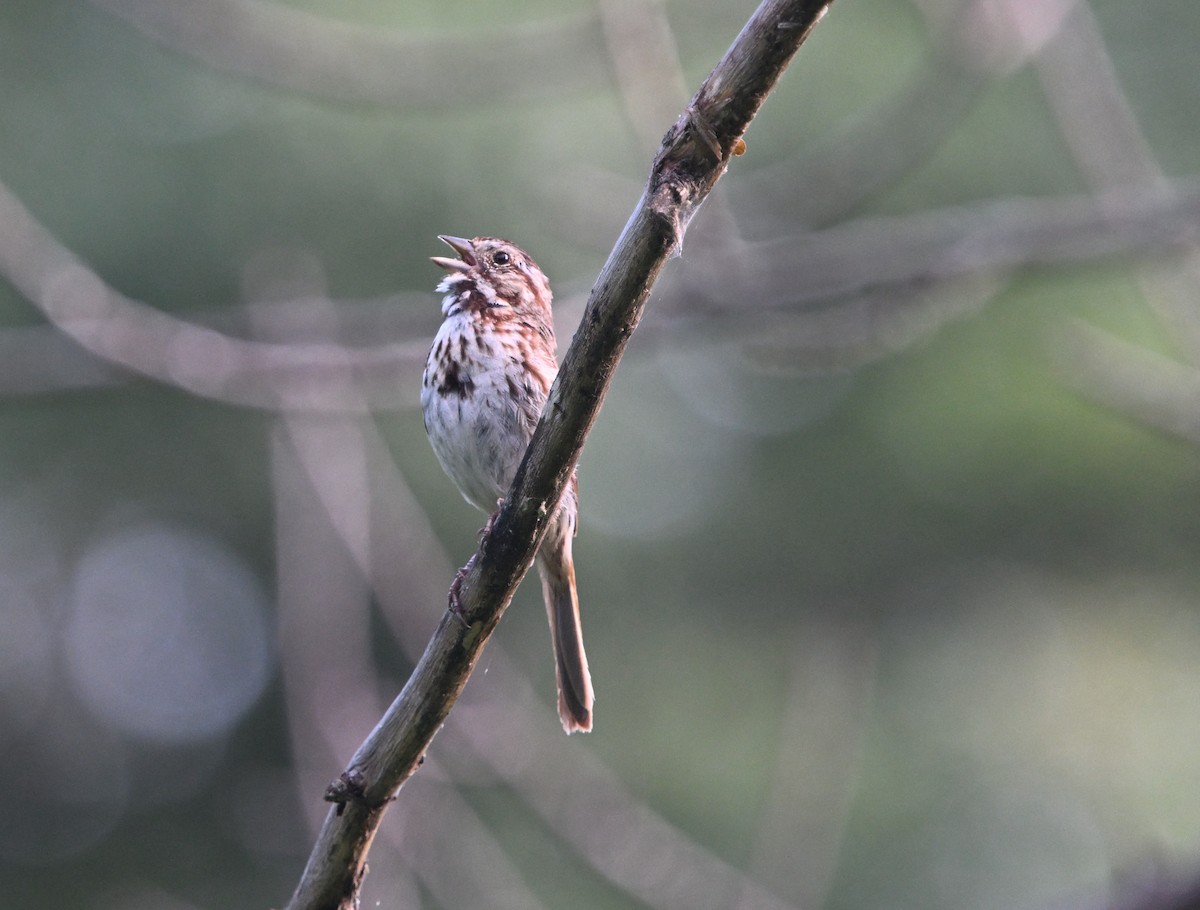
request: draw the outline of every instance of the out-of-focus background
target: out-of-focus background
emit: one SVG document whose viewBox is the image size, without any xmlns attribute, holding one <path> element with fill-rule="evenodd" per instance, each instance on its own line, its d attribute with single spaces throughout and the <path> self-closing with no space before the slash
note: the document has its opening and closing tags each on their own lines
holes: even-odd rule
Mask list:
<svg viewBox="0 0 1200 910">
<path fill-rule="evenodd" d="M 389 814 L 372 852 L 364 908 L 1080 908 L 1170 906 L 1200 868 L 1200 154 L 1200 6 L 1190 0 L 839 0 L 794 62 L 657 288 L 581 461 L 582 522 L 575 557 L 597 698 L 597 732 L 566 739 L 555 716 L 549 642 L 536 584 L 520 591 L 450 722 Z M 320 796 L 399 688 L 445 607 L 445 590 L 483 523 L 436 467 L 414 404 L 426 347 L 438 323 L 436 233 L 506 235 L 528 248 L 553 281 L 564 349 L 594 277 L 637 199 L 659 138 L 753 10 L 753 3 L 628 0 L 457 4 L 352 0 L 3 0 L 0 28 L 0 907 L 141 910 L 281 906 L 292 891 L 325 808 Z"/>
</svg>

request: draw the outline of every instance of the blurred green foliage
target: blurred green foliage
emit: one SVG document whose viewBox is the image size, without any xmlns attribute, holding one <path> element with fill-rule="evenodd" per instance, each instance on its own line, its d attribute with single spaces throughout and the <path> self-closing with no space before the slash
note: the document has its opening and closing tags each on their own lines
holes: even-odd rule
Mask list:
<svg viewBox="0 0 1200 910">
<path fill-rule="evenodd" d="M 581 463 L 583 518 L 576 559 L 598 697 L 598 732 L 576 747 L 596 753 L 637 797 L 703 846 L 800 905 L 841 908 L 1039 907 L 1104 891 L 1116 873 L 1155 855 L 1191 867 L 1200 853 L 1200 572 L 1200 463 L 1195 449 L 1085 401 L 1056 376 L 1052 349 L 1064 316 L 1079 317 L 1153 349 L 1175 353 L 1175 338 L 1144 299 L 1136 261 L 1103 261 L 1007 276 L 985 307 L 886 357 L 827 375 L 740 372 L 708 351 L 724 330 L 634 344 Z M 416 341 L 437 326 L 435 234 L 505 234 L 533 251 L 565 299 L 585 292 L 637 197 L 652 150 L 640 147 L 612 84 L 560 96 L 496 96 L 477 78 L 447 87 L 444 107 L 403 110 L 306 98 L 160 46 L 126 22 L 83 0 L 6 0 L 0 14 L 0 181 L 111 286 L 164 312 L 211 320 L 244 306 L 247 264 L 273 249 L 312 256 L 334 301 L 428 290 L 393 338 Z M 0 410 L 0 565 L 57 592 L 92 539 L 114 524 L 145 516 L 203 529 L 273 584 L 275 544 L 270 436 L 276 418 L 131 378 L 120 386 L 7 398 Z M 278 907 L 298 877 L 310 836 L 284 780 L 295 760 L 280 679 L 217 741 L 151 745 L 102 728 L 98 734 L 122 742 L 126 792 L 107 829 L 75 847 L 14 826 L 0 843 L 0 907 Z M 767 104 L 724 183 L 785 163 L 885 98 L 920 65 L 930 39 L 922 4 L 839 0 Z M 1036 74 L 1026 67 L 996 81 L 932 155 L 860 209 L 893 215 L 992 198 L 1080 193 L 1088 184 L 1066 150 Z M 1153 151 L 1171 176 L 1200 172 L 1194 113 L 1200 106 L 1194 44 L 1200 7 L 1182 0 L 1127 3 L 1093 3 L 1117 75 Z M 643 904 L 593 870 L 510 790 L 465 780 L 461 790 L 545 906 L 632 907 Z M 307 2 L 295 9 L 384 31 L 462 31 L 592 11 L 584 4 L 466 5 Z M 466 560 L 479 520 L 436 469 L 415 409 L 380 417 L 397 463 L 453 560 Z M 752 9 L 670 2 L 666 7 L 689 86 L 704 76 Z M 40 814 L 21 740 L 39 735 L 26 695 L 0 668 L 2 806 L 25 806 L 19 825 Z M 498 640 L 537 681 L 552 726 L 545 622 L 534 590 L 520 592 Z M 0 282 L 0 332 L 44 324 L 38 312 L 10 285 Z M 71 700 L 58 644 L 46 646 L 46 698 Z M 265 792 L 285 831 L 268 844 L 247 819 Z M 405 875 L 373 866 L 363 906 L 397 906 L 386 884 Z M 385 684 L 401 683 L 407 663 L 381 643 Z M 163 767 L 195 784 L 146 796 Z M 768 829 L 766 818 L 794 799 L 794 827 Z M 722 417 L 696 405 L 719 390 L 731 403 Z M 795 880 L 762 858 L 795 852 Z M 686 246 L 663 290 L 690 275 Z M 67 622 L 54 594 L 47 627 Z M 86 826 L 70 811 L 55 824 Z"/>
</svg>

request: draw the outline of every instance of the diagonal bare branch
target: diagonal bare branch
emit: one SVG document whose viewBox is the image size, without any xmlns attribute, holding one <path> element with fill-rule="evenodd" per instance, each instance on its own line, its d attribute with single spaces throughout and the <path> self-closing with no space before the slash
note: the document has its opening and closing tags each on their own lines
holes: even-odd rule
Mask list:
<svg viewBox="0 0 1200 910">
<path fill-rule="evenodd" d="M 648 185 L 594 286 L 583 320 L 565 357 L 543 415 L 507 497 L 473 559 L 459 592 L 465 622 L 447 611 L 407 684 L 327 796 L 338 806 L 330 810 L 289 906 L 290 910 L 354 907 L 372 840 L 391 798 L 415 769 L 466 682 L 486 642 L 528 568 L 600 408 L 627 343 L 640 320 L 652 286 L 670 256 L 678 252 L 688 223 L 723 173 L 740 138 L 791 59 L 830 4 L 816 0 L 765 0 L 665 137 L 652 168 Z"/>
</svg>

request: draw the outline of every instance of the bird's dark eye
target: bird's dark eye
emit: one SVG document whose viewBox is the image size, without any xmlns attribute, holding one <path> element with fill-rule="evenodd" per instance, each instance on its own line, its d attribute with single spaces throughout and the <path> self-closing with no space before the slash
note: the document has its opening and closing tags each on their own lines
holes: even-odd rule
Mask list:
<svg viewBox="0 0 1200 910">
<path fill-rule="evenodd" d="M 511 255 L 507 252 L 502 250 L 496 252 L 493 256 L 493 260 L 494 264 L 501 266 L 509 264 L 511 260 Z"/>
</svg>

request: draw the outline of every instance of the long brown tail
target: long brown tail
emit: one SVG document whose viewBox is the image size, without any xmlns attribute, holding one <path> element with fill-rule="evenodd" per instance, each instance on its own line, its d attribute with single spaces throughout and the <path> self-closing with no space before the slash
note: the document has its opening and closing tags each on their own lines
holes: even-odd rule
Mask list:
<svg viewBox="0 0 1200 910">
<path fill-rule="evenodd" d="M 548 539 L 538 557 L 538 568 L 548 615 L 555 656 L 559 715 L 566 732 L 590 731 L 592 727 L 593 690 L 583 643 L 570 535 L 565 533 L 559 540 Z"/>
</svg>

